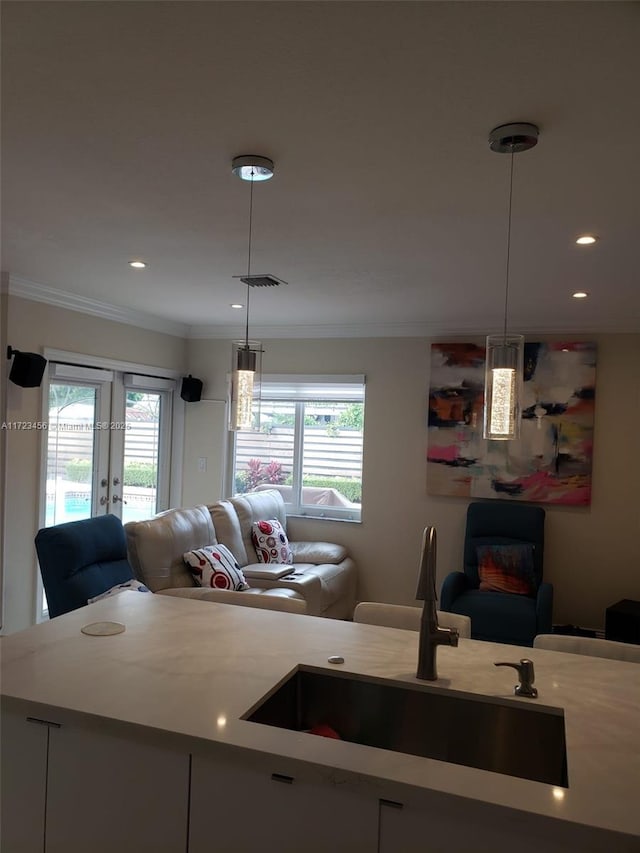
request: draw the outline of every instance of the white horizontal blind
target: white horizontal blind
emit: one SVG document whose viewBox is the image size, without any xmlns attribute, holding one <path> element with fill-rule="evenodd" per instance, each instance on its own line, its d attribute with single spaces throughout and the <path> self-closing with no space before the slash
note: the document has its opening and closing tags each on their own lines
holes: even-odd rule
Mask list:
<svg viewBox="0 0 640 853">
<path fill-rule="evenodd" d="M 123 376 L 123 383 L 126 388 L 143 390 L 144 391 L 167 391 L 174 390 L 176 386 L 176 382 L 172 379 L 162 378 L 144 375 L 125 373 Z"/>
<path fill-rule="evenodd" d="M 320 400 L 328 402 L 364 402 L 365 380 L 365 375 L 315 375 L 311 376 L 299 375 L 268 374 L 262 376 L 261 391 L 261 399 L 266 400 L 281 400 L 301 402 L 315 402 Z"/>
<path fill-rule="evenodd" d="M 50 376 L 54 381 L 67 380 L 89 382 L 112 382 L 114 376 L 113 371 L 63 363 L 51 363 L 50 368 Z"/>
</svg>

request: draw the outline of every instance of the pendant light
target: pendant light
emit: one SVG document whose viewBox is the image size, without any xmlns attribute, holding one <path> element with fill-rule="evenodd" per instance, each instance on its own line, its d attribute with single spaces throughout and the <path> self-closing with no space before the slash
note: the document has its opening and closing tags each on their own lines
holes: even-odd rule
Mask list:
<svg viewBox="0 0 640 853">
<path fill-rule="evenodd" d="M 511 225 L 514 155 L 534 147 L 538 140 L 538 128 L 531 123 L 504 124 L 493 129 L 488 137 L 491 151 L 510 154 L 510 169 L 504 315 L 503 330 L 501 334 L 486 336 L 486 351 L 483 438 L 495 440 L 511 440 L 519 438 L 521 425 L 524 358 L 524 335 L 508 334 L 507 329 L 510 262 Z"/>
<path fill-rule="evenodd" d="M 243 155 L 233 159 L 232 164 L 233 173 L 250 184 L 247 276 L 236 276 L 247 285 L 245 335 L 244 340 L 232 342 L 232 370 L 229 393 L 229 430 L 244 430 L 251 429 L 254 416 L 259 413 L 261 365 L 262 348 L 260 341 L 249 340 L 249 318 L 250 292 L 252 287 L 276 286 L 282 282 L 271 275 L 256 276 L 251 274 L 252 219 L 253 209 L 253 183 L 269 180 L 274 174 L 274 164 L 270 159 L 255 155 Z"/>
</svg>

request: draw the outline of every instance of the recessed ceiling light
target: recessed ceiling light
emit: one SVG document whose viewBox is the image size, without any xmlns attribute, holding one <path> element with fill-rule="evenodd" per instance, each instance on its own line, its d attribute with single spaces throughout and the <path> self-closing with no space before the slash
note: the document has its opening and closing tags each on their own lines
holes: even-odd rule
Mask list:
<svg viewBox="0 0 640 853">
<path fill-rule="evenodd" d="M 229 306 L 233 309 L 241 309 L 245 306 L 243 304 L 235 303 L 233 304 L 232 304 Z"/>
<path fill-rule="evenodd" d="M 587 234 L 585 234 L 578 237 L 575 242 L 579 245 L 591 245 L 598 241 L 598 236 Z"/>
<path fill-rule="evenodd" d="M 586 298 L 588 297 L 588 293 L 583 291 L 577 291 L 572 294 L 573 298 L 580 299 Z"/>
<path fill-rule="evenodd" d="M 138 269 L 142 269 L 146 268 L 147 264 L 145 262 L 138 260 L 133 260 L 135 261 L 130 261 L 129 264 L 132 268 Z"/>
</svg>

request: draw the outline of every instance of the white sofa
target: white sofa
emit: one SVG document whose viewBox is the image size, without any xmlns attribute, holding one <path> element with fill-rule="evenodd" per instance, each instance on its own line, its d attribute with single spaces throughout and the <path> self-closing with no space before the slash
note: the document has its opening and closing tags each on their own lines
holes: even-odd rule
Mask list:
<svg viewBox="0 0 640 853">
<path fill-rule="evenodd" d="M 125 527 L 129 560 L 137 578 L 155 592 L 167 595 L 217 601 L 336 618 L 350 618 L 356 602 L 356 566 L 343 546 L 331 543 L 289 540 L 293 556 L 292 571 L 282 577 L 269 577 L 270 570 L 279 571 L 282 567 L 265 565 L 258 562 L 251 535 L 253 521 L 278 519 L 286 531 L 286 514 L 282 495 L 276 490 L 268 490 L 239 496 L 204 506 L 169 510 L 145 521 L 127 523 Z M 189 570 L 183 560 L 183 554 L 189 550 L 217 543 L 224 544 L 232 553 L 242 570 L 251 589 L 244 591 L 231 591 L 197 587 Z"/>
</svg>

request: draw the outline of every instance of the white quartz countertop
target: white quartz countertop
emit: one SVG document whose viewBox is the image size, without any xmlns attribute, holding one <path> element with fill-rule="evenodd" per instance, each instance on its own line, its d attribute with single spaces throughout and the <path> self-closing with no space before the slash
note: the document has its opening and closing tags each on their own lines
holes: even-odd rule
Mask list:
<svg viewBox="0 0 640 853">
<path fill-rule="evenodd" d="M 308 762 L 352 774 L 439 791 L 541 815 L 640 836 L 638 785 L 640 781 L 640 668 L 637 664 L 461 639 L 458 648 L 440 647 L 437 654 L 439 681 L 425 682 L 415 680 L 418 634 L 414 632 L 236 606 L 127 592 L 2 639 L 2 695 L 206 740 Z M 240 718 L 300 664 L 417 684 L 430 689 L 445 689 L 564 709 L 569 783 L 568 789 L 468 767 L 247 722 Z M 538 700 L 514 698 L 515 670 L 493 667 L 494 661 L 515 661 L 527 656 L 534 660 Z M 127 630 L 115 636 L 97 637 L 81 634 L 81 626 L 103 620 L 121 621 Z M 336 654 L 344 656 L 345 664 L 331 667 L 326 658 Z"/>
</svg>

